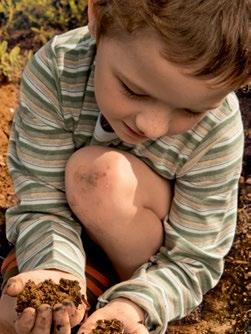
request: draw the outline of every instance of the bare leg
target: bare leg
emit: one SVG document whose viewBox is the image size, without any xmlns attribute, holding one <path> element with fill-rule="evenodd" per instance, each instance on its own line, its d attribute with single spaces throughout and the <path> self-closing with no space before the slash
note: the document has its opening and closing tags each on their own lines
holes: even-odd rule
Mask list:
<svg viewBox="0 0 251 334">
<path fill-rule="evenodd" d="M 93 146 L 80 149 L 74 153 L 67 164 L 66 173 L 66 193 L 70 207 L 86 228 L 91 238 L 99 244 L 111 260 L 121 279 L 127 279 L 142 264 L 148 261 L 151 256 L 157 252 L 163 242 L 163 231 L 162 220 L 168 212 L 171 199 L 171 188 L 168 181 L 160 177 L 150 169 L 147 165 L 131 154 L 104 147 Z"/>
</svg>

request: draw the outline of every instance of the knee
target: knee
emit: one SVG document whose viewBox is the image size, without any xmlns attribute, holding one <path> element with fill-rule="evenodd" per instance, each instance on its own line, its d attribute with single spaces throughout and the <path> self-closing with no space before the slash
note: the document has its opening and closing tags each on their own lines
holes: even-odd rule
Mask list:
<svg viewBox="0 0 251 334">
<path fill-rule="evenodd" d="M 95 146 L 90 146 L 79 150 L 72 155 L 66 166 L 65 178 L 66 194 L 68 202 L 72 210 L 84 224 L 92 222 L 96 224 L 101 220 L 103 225 L 107 219 L 107 221 L 123 214 L 127 214 L 131 209 L 133 193 L 137 185 L 137 181 L 130 167 L 130 163 L 123 153 L 112 149 Z"/>
</svg>

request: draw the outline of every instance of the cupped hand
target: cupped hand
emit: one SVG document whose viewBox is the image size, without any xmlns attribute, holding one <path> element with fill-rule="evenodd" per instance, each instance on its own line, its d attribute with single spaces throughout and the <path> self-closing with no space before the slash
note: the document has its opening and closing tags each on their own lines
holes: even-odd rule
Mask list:
<svg viewBox="0 0 251 334">
<path fill-rule="evenodd" d="M 16 298 L 18 294 L 22 292 L 24 287 L 28 280 L 32 280 L 36 284 L 37 284 L 45 280 L 52 279 L 54 283 L 58 284 L 61 278 L 78 281 L 80 285 L 82 294 L 85 295 L 86 292 L 84 282 L 77 277 L 71 274 L 56 270 L 33 270 L 35 271 L 25 272 L 9 279 L 4 289 L 0 303 L 0 307 L 3 311 L 0 317 L 0 329 L 1 327 L 1 319 L 9 322 L 14 327 L 17 334 L 50 334 L 53 322 L 54 334 L 71 334 L 71 328 L 79 324 L 84 317 L 87 307 L 86 303 L 82 303 L 77 307 L 69 300 L 65 300 L 60 304 L 55 305 L 53 308 L 49 305 L 45 304 L 42 305 L 36 310 L 30 307 L 25 309 L 21 314 L 17 315 L 15 310 L 16 306 Z"/>
<path fill-rule="evenodd" d="M 148 330 L 144 325 L 144 311 L 138 306 L 129 300 L 124 298 L 115 299 L 102 308 L 99 309 L 90 315 L 80 328 L 77 334 L 90 334 L 95 327 L 97 320 L 104 320 L 102 319 L 110 320 L 115 319 L 119 320 L 123 323 L 124 327 L 125 333 L 130 334 L 149 334 Z"/>
</svg>

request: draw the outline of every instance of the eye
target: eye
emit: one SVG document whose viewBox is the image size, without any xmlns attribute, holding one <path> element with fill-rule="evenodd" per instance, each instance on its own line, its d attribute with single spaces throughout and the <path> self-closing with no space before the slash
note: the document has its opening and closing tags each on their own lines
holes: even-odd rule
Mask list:
<svg viewBox="0 0 251 334">
<path fill-rule="evenodd" d="M 119 81 L 121 89 L 121 91 L 123 94 L 131 99 L 138 100 L 142 100 L 147 98 L 147 96 L 145 95 L 136 93 L 131 90 L 126 84 L 121 81 Z"/>
<path fill-rule="evenodd" d="M 185 108 L 181 110 L 188 116 L 192 118 L 196 117 L 201 116 L 201 113 L 199 112 L 195 112 L 189 109 Z"/>
</svg>

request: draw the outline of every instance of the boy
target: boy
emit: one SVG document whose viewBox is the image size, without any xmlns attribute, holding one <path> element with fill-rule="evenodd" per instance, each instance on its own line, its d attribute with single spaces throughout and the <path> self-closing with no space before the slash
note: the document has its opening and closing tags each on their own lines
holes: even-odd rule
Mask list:
<svg viewBox="0 0 251 334">
<path fill-rule="evenodd" d="M 250 9 L 248 1 L 185 1 L 180 0 L 160 1 L 98 1 L 90 0 L 88 10 L 90 35 L 82 28 L 55 38 L 38 52 L 24 71 L 22 84 L 20 107 L 15 116 L 9 152 L 9 164 L 20 203 L 7 212 L 7 237 L 15 246 L 20 274 L 9 280 L 1 300 L 2 316 L 18 334 L 50 334 L 52 320 L 54 325 L 54 333 L 69 334 L 74 326 L 80 323 L 86 311 L 85 304 L 76 310 L 68 301 L 51 309 L 48 305 L 42 305 L 37 312 L 29 307 L 17 318 L 14 311 L 15 298 L 29 278 L 37 282 L 49 277 L 56 282 L 62 277 L 77 279 L 86 294 L 85 265 L 85 242 L 80 239 L 80 226 L 107 255 L 117 275 L 117 282 L 99 297 L 98 308 L 80 327 L 78 334 L 90 332 L 97 319 L 117 318 L 123 321 L 128 333 L 165 332 L 169 321 L 185 316 L 201 302 L 203 294 L 217 283 L 223 271 L 223 259 L 231 245 L 235 231 L 238 179 L 240 174 L 243 143 L 243 131 L 237 99 L 231 91 L 250 81 L 250 36 L 249 25 Z"/>
</svg>

